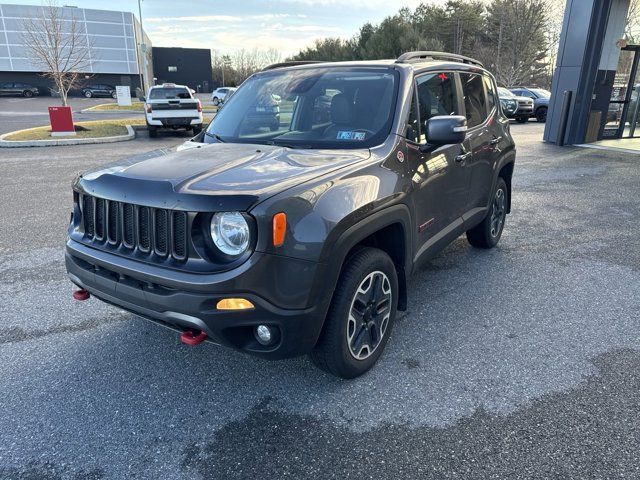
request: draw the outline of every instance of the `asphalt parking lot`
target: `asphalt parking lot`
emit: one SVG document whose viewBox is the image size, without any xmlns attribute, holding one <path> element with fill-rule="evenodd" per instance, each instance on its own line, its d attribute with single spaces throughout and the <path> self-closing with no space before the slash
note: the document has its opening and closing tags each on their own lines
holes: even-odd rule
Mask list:
<svg viewBox="0 0 640 480">
<path fill-rule="evenodd" d="M 498 248 L 491 251 L 473 250 L 462 236 L 411 279 L 408 312 L 399 319 L 382 359 L 370 373 L 353 381 L 341 381 L 317 371 L 306 357 L 271 363 L 208 344 L 193 349 L 180 344 L 176 334 L 97 301 L 73 302 L 63 263 L 63 251 L 71 201 L 70 182 L 77 171 L 160 148 L 169 148 L 185 139 L 176 135 L 107 145 L 1 150 L 0 234 L 0 479 L 117 479 L 121 478 L 180 479 L 323 478 L 394 479 L 535 479 L 640 478 L 640 248 L 640 156 L 541 144 L 542 126 L 533 122 L 512 127 L 519 151 L 514 179 L 513 210 Z"/>
<path fill-rule="evenodd" d="M 0 135 L 13 131 L 47 125 L 49 121 L 48 114 L 48 107 L 60 105 L 60 99 L 46 96 L 28 98 L 20 97 L 0 97 Z M 96 105 L 116 102 L 110 98 L 95 98 L 69 97 L 69 104 L 72 108 L 73 116 L 75 121 L 83 121 L 128 118 L 134 116 L 142 116 L 143 112 L 91 112 L 81 113 L 81 111 Z M 211 105 L 209 95 L 197 94 L 203 105 Z"/>
</svg>

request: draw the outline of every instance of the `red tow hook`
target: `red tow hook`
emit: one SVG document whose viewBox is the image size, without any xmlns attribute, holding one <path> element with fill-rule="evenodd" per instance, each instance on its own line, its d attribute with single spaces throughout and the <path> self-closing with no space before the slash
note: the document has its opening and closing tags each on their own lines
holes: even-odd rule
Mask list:
<svg viewBox="0 0 640 480">
<path fill-rule="evenodd" d="M 90 292 L 84 289 L 80 289 L 73 292 L 73 297 L 75 300 L 82 301 L 88 300 L 90 297 Z"/>
<path fill-rule="evenodd" d="M 203 331 L 196 332 L 194 331 L 188 330 L 181 333 L 180 337 L 180 341 L 184 344 L 190 346 L 195 346 L 205 341 L 208 335 Z"/>
</svg>

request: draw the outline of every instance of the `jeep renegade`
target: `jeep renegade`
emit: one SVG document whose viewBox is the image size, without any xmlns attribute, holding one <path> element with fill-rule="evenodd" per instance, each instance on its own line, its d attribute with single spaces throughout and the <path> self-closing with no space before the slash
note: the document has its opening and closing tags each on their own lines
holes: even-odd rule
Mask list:
<svg viewBox="0 0 640 480">
<path fill-rule="evenodd" d="M 74 204 L 66 250 L 66 265 L 77 299 L 97 298 L 181 332 L 182 342 L 191 345 L 209 341 L 274 360 L 309 353 L 316 365 L 337 376 L 351 379 L 367 371 L 378 359 L 390 337 L 397 311 L 407 308 L 407 276 L 464 232 L 472 246 L 491 249 L 499 242 L 510 207 L 515 150 L 507 119 L 501 109 L 494 77 L 473 59 L 439 52 L 409 52 L 396 60 L 328 63 L 287 63 L 270 66 L 246 80 L 199 137 L 202 147 L 80 174 L 73 183 Z M 278 124 L 260 109 L 276 100 L 278 104 Z"/>
</svg>

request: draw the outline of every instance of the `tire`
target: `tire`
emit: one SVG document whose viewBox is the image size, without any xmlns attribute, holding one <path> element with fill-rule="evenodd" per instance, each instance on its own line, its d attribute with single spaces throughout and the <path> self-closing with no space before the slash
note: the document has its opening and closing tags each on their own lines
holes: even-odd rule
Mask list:
<svg viewBox="0 0 640 480">
<path fill-rule="evenodd" d="M 91 91 L 87 90 L 85 91 L 84 92 L 84 96 L 87 98 L 92 98 L 93 95 Z"/>
<path fill-rule="evenodd" d="M 527 117 L 517 117 L 516 120 L 519 123 L 527 123 L 529 118 Z"/>
<path fill-rule="evenodd" d="M 33 96 L 33 92 L 29 90 L 25 90 L 23 93 L 23 97 L 28 98 L 34 97 Z"/>
<path fill-rule="evenodd" d="M 348 258 L 343 266 L 323 328 L 318 341 L 310 355 L 312 360 L 317 367 L 333 375 L 347 379 L 358 377 L 368 371 L 376 362 L 382 353 L 391 333 L 396 314 L 398 298 L 398 282 L 396 268 L 390 257 L 383 251 L 373 248 L 362 248 Z M 370 302 L 377 301 L 379 314 L 375 314 Z M 364 310 L 363 314 L 356 313 Z"/>
<path fill-rule="evenodd" d="M 546 107 L 541 107 L 536 110 L 536 111 L 535 115 L 537 122 L 544 123 L 546 122 L 547 112 L 548 108 Z"/>
<path fill-rule="evenodd" d="M 157 127 L 149 125 L 147 125 L 148 133 L 150 138 L 156 138 L 158 134 Z"/>
<path fill-rule="evenodd" d="M 220 99 L 218 97 L 214 97 L 212 100 L 212 103 L 214 106 L 218 106 L 220 103 Z"/>
<path fill-rule="evenodd" d="M 504 227 L 508 202 L 509 202 L 507 185 L 504 179 L 499 176 L 487 215 L 481 223 L 466 232 L 467 239 L 472 246 L 487 249 L 495 247 L 500 240 Z"/>
<path fill-rule="evenodd" d="M 111 94 L 111 96 L 113 99 L 117 99 L 117 92 L 115 91 L 114 90 Z"/>
<path fill-rule="evenodd" d="M 193 127 L 192 125 L 192 130 L 194 135 L 195 135 L 199 134 L 202 130 L 202 125 L 194 125 Z"/>
</svg>

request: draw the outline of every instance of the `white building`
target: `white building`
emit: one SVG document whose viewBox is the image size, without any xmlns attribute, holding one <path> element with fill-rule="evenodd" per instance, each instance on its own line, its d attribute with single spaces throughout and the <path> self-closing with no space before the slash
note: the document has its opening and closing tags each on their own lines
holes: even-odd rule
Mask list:
<svg viewBox="0 0 640 480">
<path fill-rule="evenodd" d="M 86 35 L 86 43 L 90 48 L 90 66 L 85 74 L 87 83 L 107 83 L 113 85 L 130 85 L 134 87 L 139 85 L 139 71 L 143 72 L 143 82 L 148 85 L 153 76 L 152 71 L 151 46 L 148 37 L 141 31 L 140 24 L 132 13 L 78 8 L 74 7 L 59 7 L 61 11 L 60 17 L 70 22 L 74 18 L 80 31 Z M 23 41 L 24 21 L 41 17 L 43 7 L 11 4 L 0 4 L 0 83 L 13 81 L 29 83 L 38 86 L 46 86 L 46 80 L 37 74 L 43 69 L 29 55 Z M 141 54 L 143 49 L 147 55 Z"/>
</svg>

